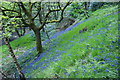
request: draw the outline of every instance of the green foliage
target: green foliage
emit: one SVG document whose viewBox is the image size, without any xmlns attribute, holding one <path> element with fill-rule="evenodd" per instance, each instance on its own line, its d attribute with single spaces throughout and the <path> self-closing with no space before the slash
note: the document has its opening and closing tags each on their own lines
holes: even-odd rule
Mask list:
<svg viewBox="0 0 120 80">
<path fill-rule="evenodd" d="M 28 33 L 28 35 L 23 36 L 25 37 L 20 37 L 20 38 L 15 40 L 11 42 L 10 43 L 13 49 L 14 50 L 18 50 L 18 52 L 15 52 L 15 54 L 18 54 L 19 52 L 19 55 L 28 49 L 34 47 L 35 45 L 35 40 L 36 39 L 32 38 L 31 37 Z M 1 49 L 0 53 L 3 55 L 1 55 L 3 58 L 7 56 L 8 55 L 9 55 L 8 49 L 6 45 L 2 45 L 4 46 L 0 46 L 0 51 Z M 21 50 L 22 47 L 23 52 L 19 51 L 19 48 Z"/>
<path fill-rule="evenodd" d="M 85 9 L 85 5 L 84 7 L 85 3 L 84 2 L 80 3 L 78 2 L 74 2 L 70 5 L 72 6 L 68 6 L 70 7 L 66 10 L 70 12 L 68 13 L 71 18 L 75 18 L 80 20 L 84 18 L 85 17 L 86 18 L 88 14 L 90 17 L 90 13 L 91 13 L 89 9 L 89 11 Z M 87 14 L 86 15 L 86 13 L 87 13 Z"/>
<path fill-rule="evenodd" d="M 56 76 L 54 75 L 58 75 L 61 78 L 108 78 L 106 77 L 113 78 L 117 78 L 118 70 L 118 65 L 117 61 L 118 61 L 116 57 L 118 56 L 117 43 L 117 31 L 118 33 L 117 26 L 117 22 L 118 14 L 111 15 L 104 17 L 103 16 L 109 13 L 104 11 L 107 10 L 110 12 L 112 11 L 116 12 L 116 7 L 112 7 L 110 8 L 109 8 L 102 10 L 101 15 L 99 12 L 99 16 L 95 14 L 98 14 L 97 11 L 93 13 L 94 15 L 87 21 L 81 24 L 74 28 L 70 31 L 66 32 L 66 33 L 61 35 L 54 39 L 52 43 L 51 44 L 47 44 L 48 47 L 52 48 L 52 50 L 48 52 L 47 52 L 46 56 L 49 55 L 49 57 L 45 57 L 45 56 L 34 65 L 34 66 L 40 63 L 44 60 L 48 60 L 55 54 L 57 54 L 59 53 L 55 51 L 61 51 L 61 56 L 56 57 L 56 59 L 61 57 L 61 60 L 54 62 L 54 61 L 50 63 L 50 65 L 44 70 L 43 71 L 39 70 L 40 68 L 37 69 L 33 71 L 33 74 L 31 74 L 31 76 L 38 78 L 52 78 Z M 88 31 L 83 33 L 79 33 L 79 30 L 84 29 L 82 28 L 87 27 L 88 29 Z M 56 44 L 58 46 L 51 46 L 52 44 Z M 29 73 L 25 75 L 30 75 L 30 74 Z M 106 61 L 108 58 L 108 62 Z M 99 17 L 100 18 L 95 18 L 98 17 Z M 66 52 L 62 52 L 63 51 L 65 51 Z M 53 53 L 55 53 L 54 54 L 50 54 Z M 33 75 L 35 74 L 36 72 L 36 75 Z"/>
<path fill-rule="evenodd" d="M 118 76 L 118 62 L 117 64 L 118 58 L 118 44 L 117 46 L 118 40 L 117 41 L 118 37 L 118 26 L 117 24 L 118 14 L 110 15 L 103 17 L 107 14 L 115 12 L 119 9 L 116 8 L 119 6 L 114 6 L 116 7 L 109 7 L 105 9 L 101 9 L 96 11 L 91 14 L 93 14 L 89 19 L 89 20 L 75 27 L 70 31 L 66 32 L 63 34 L 54 39 L 50 40 L 52 41 L 43 46 L 45 48 L 44 52 L 47 51 L 45 55 L 43 56 L 37 61 L 33 64 L 31 68 L 28 68 L 28 71 L 33 71 L 32 72 L 24 74 L 28 77 L 37 78 L 55 78 L 57 74 L 60 78 L 117 78 Z M 14 49 L 21 47 L 27 46 L 26 49 L 28 49 L 36 45 L 33 45 L 34 42 L 34 38 L 30 39 L 31 35 L 26 35 L 10 43 L 12 44 Z M 43 67 L 49 64 L 50 65 L 46 68 L 42 70 L 42 69 L 39 64 L 40 64 L 44 61 L 46 61 L 47 62 L 42 65 Z M 59 61 L 51 61 L 51 58 L 56 55 L 59 53 L 62 55 L 55 57 L 55 60 L 59 59 L 57 60 Z M 87 27 L 88 31 L 81 33 L 78 32 L 83 29 L 83 28 Z M 32 70 L 33 66 L 39 66 L 37 69 L 33 70 Z M 26 66 L 31 64 L 29 63 L 35 60 L 34 57 L 30 62 L 25 65 Z M 7 50 L 5 48 L 7 47 L 3 46 L 3 50 Z M 35 54 L 33 53 L 37 51 L 33 51 L 32 53 Z M 29 57 L 31 56 L 27 57 L 25 58 L 31 58 Z M 6 54 L 4 57 L 7 56 Z M 46 63 L 49 62 L 50 60 L 50 63 Z M 24 39 L 24 43 L 23 41 Z"/>
<path fill-rule="evenodd" d="M 12 35 L 11 36 L 12 32 L 15 32 L 15 28 L 17 28 L 18 27 L 17 22 L 19 19 L 20 18 L 10 18 L 6 16 L 3 16 L 2 14 L 2 21 L 1 22 L 3 30 L 1 31 L 0 31 L 2 34 L 2 38 L 7 37 L 5 38 L 10 38 Z"/>
</svg>

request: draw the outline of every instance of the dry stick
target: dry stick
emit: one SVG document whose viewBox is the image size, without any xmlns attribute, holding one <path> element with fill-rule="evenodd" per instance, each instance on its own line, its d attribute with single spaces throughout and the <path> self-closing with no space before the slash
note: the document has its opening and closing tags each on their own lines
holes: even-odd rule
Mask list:
<svg viewBox="0 0 120 80">
<path fill-rule="evenodd" d="M 12 57 L 14 60 L 14 62 L 18 71 L 20 78 L 20 80 L 26 80 L 24 74 L 23 74 L 18 62 L 17 63 L 17 59 L 10 44 L 8 38 L 4 38 L 5 43 L 8 47 L 9 48 L 9 52 L 10 52 Z"/>
<path fill-rule="evenodd" d="M 8 78 L 1 70 L 0 73 L 6 78 Z"/>
</svg>

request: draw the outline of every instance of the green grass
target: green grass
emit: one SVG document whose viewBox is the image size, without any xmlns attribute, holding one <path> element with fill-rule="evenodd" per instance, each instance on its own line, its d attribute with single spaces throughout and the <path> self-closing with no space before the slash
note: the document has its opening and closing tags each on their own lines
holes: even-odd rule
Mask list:
<svg viewBox="0 0 120 80">
<path fill-rule="evenodd" d="M 25 74 L 27 77 L 30 76 L 33 78 L 54 78 L 56 73 L 60 78 L 103 78 L 107 77 L 111 78 L 115 78 L 119 77 L 117 75 L 118 73 L 116 69 L 118 69 L 117 63 L 116 65 L 114 64 L 118 61 L 117 60 L 116 56 L 118 56 L 118 47 L 117 43 L 118 35 L 118 23 L 117 25 L 118 14 L 111 15 L 104 17 L 104 15 L 109 14 L 113 14 L 113 12 L 117 12 L 118 9 L 116 8 L 119 6 L 114 6 L 103 9 L 100 9 L 92 13 L 92 15 L 89 19 L 89 20 L 83 23 L 72 29 L 72 30 L 65 33 L 50 41 L 53 41 L 44 45 L 43 44 L 44 52 L 50 48 L 51 48 L 51 50 L 47 52 L 47 54 L 34 64 L 34 66 L 38 65 L 40 63 L 45 60 L 48 60 L 56 54 L 58 54 L 57 50 L 58 51 L 60 51 L 62 55 L 58 56 L 62 59 L 56 62 L 50 62 L 50 64 L 46 69 L 41 71 L 40 68 L 34 70 L 30 73 Z M 31 38 L 29 34 L 25 36 L 11 42 L 11 44 L 14 50 L 21 47 L 25 50 L 29 49 L 35 46 L 35 42 L 33 38 Z M 0 47 L 3 50 L 2 53 L 5 53 L 1 55 L 4 59 L 9 53 L 7 51 L 7 47 L 4 45 Z M 86 32 L 80 33 L 78 32 L 84 28 L 85 27 L 87 27 L 88 31 Z M 112 62 L 108 62 L 108 63 L 104 60 L 105 58 L 110 60 Z M 23 53 L 17 52 L 15 53 L 20 55 Z M 33 60 L 26 64 L 25 66 L 29 65 L 29 63 L 33 61 Z M 35 53 L 36 55 L 36 51 L 33 51 L 33 55 Z M 109 29 L 101 29 L 104 28 L 108 28 Z M 112 27 L 107 27 L 109 26 L 113 26 Z M 9 60 L 10 58 L 5 58 L 8 59 Z M 44 64 L 44 65 L 45 66 L 47 63 Z M 30 55 L 29 57 L 26 58 L 30 58 Z M 89 46 L 88 48 L 86 47 Z"/>
<path fill-rule="evenodd" d="M 117 44 L 118 34 L 118 26 L 117 24 L 118 14 L 110 15 L 106 17 L 103 16 L 117 11 L 117 7 L 108 7 L 110 8 L 102 9 L 98 10 L 94 12 L 92 17 L 89 18 L 91 19 L 87 21 L 74 28 L 70 31 L 66 32 L 66 33 L 61 35 L 54 39 L 53 38 L 53 42 L 49 45 L 48 43 L 46 46 L 51 48 L 53 49 L 46 54 L 54 53 L 47 58 L 47 59 L 51 58 L 54 54 L 57 54 L 56 50 L 65 51 L 65 53 L 62 53 L 61 57 L 63 58 L 59 61 L 55 62 L 51 62 L 49 68 L 48 66 L 45 70 L 41 71 L 40 68 L 37 69 L 32 72 L 32 75 L 31 73 L 25 74 L 37 78 L 51 78 L 55 77 L 55 74 L 62 78 L 104 78 L 108 77 L 111 78 L 115 78 L 119 77 L 117 75 L 118 73 L 116 69 L 118 69 L 118 66 L 114 64 L 114 60 L 115 61 L 117 62 L 117 59 L 114 57 L 118 56 L 118 48 Z M 79 33 L 79 30 L 83 29 L 85 27 L 89 28 L 87 32 Z M 107 63 L 105 60 L 104 62 L 104 57 L 109 58 L 113 62 Z M 42 59 L 36 63 L 33 65 L 36 65 L 43 61 L 42 60 L 46 60 L 44 56 Z M 107 28 L 107 26 L 111 26 L 113 27 L 109 27 L 107 31 L 107 29 L 98 30 L 102 28 Z M 50 46 L 50 45 L 54 43 L 56 43 L 56 45 Z M 80 41 L 81 39 L 83 39 L 85 40 L 80 43 Z M 110 49 L 111 44 L 114 47 Z M 89 46 L 88 50 L 87 48 L 86 50 L 86 46 Z M 93 36 L 90 38 L 88 38 L 88 36 Z M 71 47 L 69 48 L 67 50 L 67 47 Z M 99 17 L 97 20 L 96 17 Z M 105 64 L 100 64 L 100 63 L 104 63 Z M 99 34 L 100 32 L 100 35 L 96 35 Z M 74 39 L 71 38 L 75 37 L 74 38 Z M 93 49 L 90 48 L 94 47 L 93 48 Z M 113 41 L 114 43 L 111 42 Z M 92 62 L 93 64 L 90 63 Z M 90 67 L 95 67 L 93 68 Z M 102 34 L 103 33 L 105 34 Z M 69 55 L 71 56 L 68 56 Z M 96 60 L 97 59 L 99 60 Z M 85 67 L 82 67 L 83 66 Z M 66 73 L 68 74 L 65 74 Z M 37 75 L 34 75 L 35 74 Z"/>
<path fill-rule="evenodd" d="M 21 37 L 11 42 L 10 43 L 13 49 L 16 56 L 17 57 L 18 57 L 24 53 L 29 49 L 35 47 L 35 39 L 30 36 L 32 35 L 28 34 L 26 35 Z M 8 51 L 8 47 L 5 45 L 1 46 L 0 47 L 0 57 L 2 61 L 1 62 L 2 66 L 0 66 L 0 68 L 5 67 L 1 70 L 5 71 L 9 71 L 10 67 L 12 69 L 14 66 L 13 60 L 12 57 L 11 57 L 9 52 Z M 28 58 L 25 58 L 20 61 L 19 61 L 22 65 L 22 61 L 23 62 L 31 57 L 26 57 Z M 34 52 L 35 55 L 34 56 L 37 54 L 35 53 Z"/>
<path fill-rule="evenodd" d="M 15 52 L 15 54 L 18 54 L 18 52 L 20 56 L 20 53 L 22 54 L 22 53 L 27 50 L 35 46 L 35 39 L 30 36 L 30 34 L 28 34 L 26 35 L 21 37 L 11 42 L 10 43 L 13 49 L 13 50 L 17 50 Z M 2 58 L 3 58 L 9 55 L 10 53 L 9 54 L 8 49 L 6 45 L 2 45 L 4 46 L 0 46 L 0 54 L 1 52 L 0 56 L 2 56 Z M 20 52 L 22 49 L 24 51 L 22 52 Z"/>
</svg>

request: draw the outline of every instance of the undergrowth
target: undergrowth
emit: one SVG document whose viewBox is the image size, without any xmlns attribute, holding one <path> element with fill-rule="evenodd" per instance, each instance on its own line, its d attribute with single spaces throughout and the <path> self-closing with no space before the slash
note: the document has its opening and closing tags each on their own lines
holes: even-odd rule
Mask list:
<svg viewBox="0 0 120 80">
<path fill-rule="evenodd" d="M 23 71 L 27 77 L 36 78 L 58 78 L 56 77 L 65 78 L 118 78 L 118 57 L 119 59 L 118 50 L 118 35 L 118 24 L 117 22 L 119 13 L 116 13 L 118 9 L 116 5 L 115 7 L 109 7 L 105 9 L 100 9 L 92 13 L 93 15 L 85 22 L 75 27 L 71 30 L 62 34 L 55 38 L 51 40 L 52 41 L 43 45 L 44 49 L 44 51 L 39 57 L 33 58 L 34 56 L 32 58 L 28 63 L 24 64 L 23 68 Z M 26 35 L 26 36 L 20 39 L 10 42 L 13 47 L 15 50 L 18 46 L 21 47 L 27 46 L 26 50 L 32 47 L 33 47 L 34 40 L 26 37 L 28 37 L 28 35 Z M 2 46 L 4 55 L 2 56 L 4 57 L 8 55 L 5 51 L 8 49 L 4 46 Z M 79 31 L 86 27 L 87 28 L 86 32 L 79 33 Z M 33 54 L 38 52 L 33 50 Z M 26 57 L 29 61 L 30 55 L 29 58 L 26 55 Z"/>
</svg>

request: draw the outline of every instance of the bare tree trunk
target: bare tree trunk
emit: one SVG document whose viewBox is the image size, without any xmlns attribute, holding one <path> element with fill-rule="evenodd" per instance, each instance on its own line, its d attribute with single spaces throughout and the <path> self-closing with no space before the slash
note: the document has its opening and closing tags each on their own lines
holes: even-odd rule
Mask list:
<svg viewBox="0 0 120 80">
<path fill-rule="evenodd" d="M 34 32 L 36 37 L 36 47 L 38 52 L 41 53 L 42 51 L 42 46 L 41 41 L 42 43 L 41 38 L 40 30 L 36 29 Z"/>
<path fill-rule="evenodd" d="M 20 77 L 20 80 L 26 80 L 24 74 L 23 74 L 19 64 L 17 61 L 17 59 L 14 54 L 13 50 L 9 42 L 8 38 L 5 38 L 4 40 L 6 45 L 7 45 L 9 49 L 9 53 L 10 52 L 15 64 Z"/>
<path fill-rule="evenodd" d="M 45 32 L 45 28 L 43 26 L 42 31 Z"/>
</svg>

